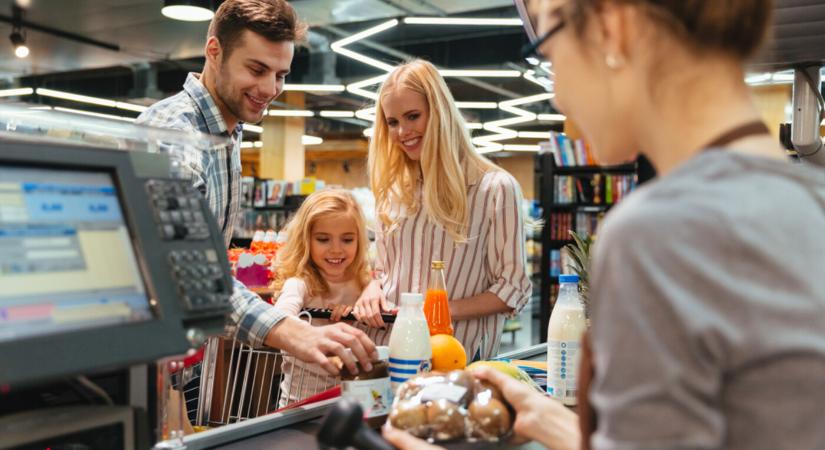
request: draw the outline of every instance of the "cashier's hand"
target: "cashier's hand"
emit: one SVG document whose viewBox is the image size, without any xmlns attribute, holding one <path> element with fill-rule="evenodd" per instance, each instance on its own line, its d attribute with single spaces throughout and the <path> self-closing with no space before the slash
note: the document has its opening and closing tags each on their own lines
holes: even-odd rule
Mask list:
<svg viewBox="0 0 825 450">
<path fill-rule="evenodd" d="M 432 445 L 406 432 L 395 429 L 391 427 L 385 427 L 383 430 L 383 437 L 399 450 L 445 450 L 441 447 Z"/>
<path fill-rule="evenodd" d="M 483 367 L 472 371 L 474 375 L 480 379 L 485 380 L 498 387 L 505 399 L 517 413 L 513 426 L 513 430 L 517 438 L 537 441 L 546 447 L 556 450 L 576 450 L 580 448 L 581 437 L 578 425 L 578 416 L 557 401 L 543 395 L 527 385 L 493 369 Z"/>
<path fill-rule="evenodd" d="M 381 312 L 390 312 L 390 307 L 383 292 L 380 281 L 374 279 L 364 290 L 354 306 L 353 313 L 360 322 L 364 323 L 373 328 L 384 328 L 386 325 L 381 317 Z"/>
<path fill-rule="evenodd" d="M 360 330 L 344 323 L 315 327 L 295 317 L 287 317 L 270 330 L 265 342 L 268 346 L 287 351 L 304 362 L 319 364 L 326 372 L 333 376 L 337 376 L 341 370 L 327 357 L 334 356 L 339 357 L 353 374 L 359 373 L 354 360 L 345 352 L 346 347 L 350 349 L 360 365 L 368 371 L 372 369 L 371 361 L 378 360 L 378 355 L 374 344 L 367 335 Z"/>
</svg>

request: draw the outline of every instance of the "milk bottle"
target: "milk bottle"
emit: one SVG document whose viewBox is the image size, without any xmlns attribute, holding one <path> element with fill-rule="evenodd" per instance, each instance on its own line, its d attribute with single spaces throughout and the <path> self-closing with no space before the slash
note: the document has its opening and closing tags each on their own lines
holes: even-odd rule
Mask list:
<svg viewBox="0 0 825 450">
<path fill-rule="evenodd" d="M 397 389 L 400 384 L 420 372 L 426 372 L 430 371 L 432 355 L 428 325 L 423 312 L 423 295 L 416 293 L 402 293 L 400 299 L 400 307 L 392 329 L 389 341 L 389 372 L 393 390 Z"/>
<path fill-rule="evenodd" d="M 558 298 L 552 312 L 548 327 L 547 374 L 547 393 L 567 405 L 576 405 L 577 379 L 580 360 L 581 340 L 586 328 L 584 306 L 579 297 L 578 290 L 578 283 L 579 279 L 577 275 L 560 275 L 559 280 L 560 286 Z"/>
</svg>

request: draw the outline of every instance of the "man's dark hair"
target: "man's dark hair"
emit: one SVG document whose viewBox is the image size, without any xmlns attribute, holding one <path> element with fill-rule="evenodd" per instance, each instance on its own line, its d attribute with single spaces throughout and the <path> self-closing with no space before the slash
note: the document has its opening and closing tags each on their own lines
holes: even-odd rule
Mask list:
<svg viewBox="0 0 825 450">
<path fill-rule="evenodd" d="M 291 5 L 284 0 L 226 0 L 221 4 L 210 24 L 208 32 L 208 37 L 216 36 L 227 57 L 237 44 L 244 30 L 249 30 L 256 33 L 273 42 L 288 41 L 300 41 L 304 39 L 307 27 L 304 23 L 300 22 L 295 11 Z"/>
</svg>

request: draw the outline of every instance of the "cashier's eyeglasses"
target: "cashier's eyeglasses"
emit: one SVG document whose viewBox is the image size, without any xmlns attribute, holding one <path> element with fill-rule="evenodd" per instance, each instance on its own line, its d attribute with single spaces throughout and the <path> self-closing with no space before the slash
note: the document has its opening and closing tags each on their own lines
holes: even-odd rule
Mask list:
<svg viewBox="0 0 825 450">
<path fill-rule="evenodd" d="M 566 23 L 562 15 L 562 7 L 558 7 L 550 13 L 550 16 L 558 18 L 558 21 L 551 29 L 539 36 L 537 33 L 537 23 L 540 14 L 537 7 L 542 0 L 513 0 L 523 25 L 524 30 L 530 42 L 522 47 L 521 51 L 523 58 L 534 58 L 538 60 L 547 60 L 544 56 L 540 54 L 539 48 L 553 36 L 563 29 Z"/>
<path fill-rule="evenodd" d="M 539 53 L 539 48 L 554 35 L 563 29 L 566 23 L 562 18 L 558 23 L 545 33 L 539 37 L 535 42 L 529 43 L 523 46 L 521 50 L 521 54 L 522 58 L 535 58 L 539 60 L 545 60 L 546 58 Z"/>
</svg>

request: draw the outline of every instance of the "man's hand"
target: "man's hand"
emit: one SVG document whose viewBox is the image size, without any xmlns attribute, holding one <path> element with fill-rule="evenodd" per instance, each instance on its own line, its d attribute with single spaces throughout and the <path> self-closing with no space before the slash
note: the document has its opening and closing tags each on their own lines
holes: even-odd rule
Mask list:
<svg viewBox="0 0 825 450">
<path fill-rule="evenodd" d="M 360 322 L 364 323 L 373 328 L 383 328 L 386 326 L 381 316 L 382 311 L 389 312 L 390 308 L 380 284 L 379 280 L 373 280 L 364 290 L 354 306 L 353 313 Z"/>
<path fill-rule="evenodd" d="M 328 356 L 338 356 L 353 375 L 358 373 L 354 360 L 346 354 L 345 349 L 350 348 L 357 361 L 367 371 L 372 370 L 371 361 L 377 360 L 378 356 L 374 343 L 362 331 L 343 323 L 339 323 L 319 327 L 315 327 L 295 317 L 287 317 L 271 329 L 265 340 L 267 346 L 287 351 L 304 362 L 319 364 L 330 375 L 335 376 L 339 374 L 339 368 L 331 362 Z"/>
</svg>

